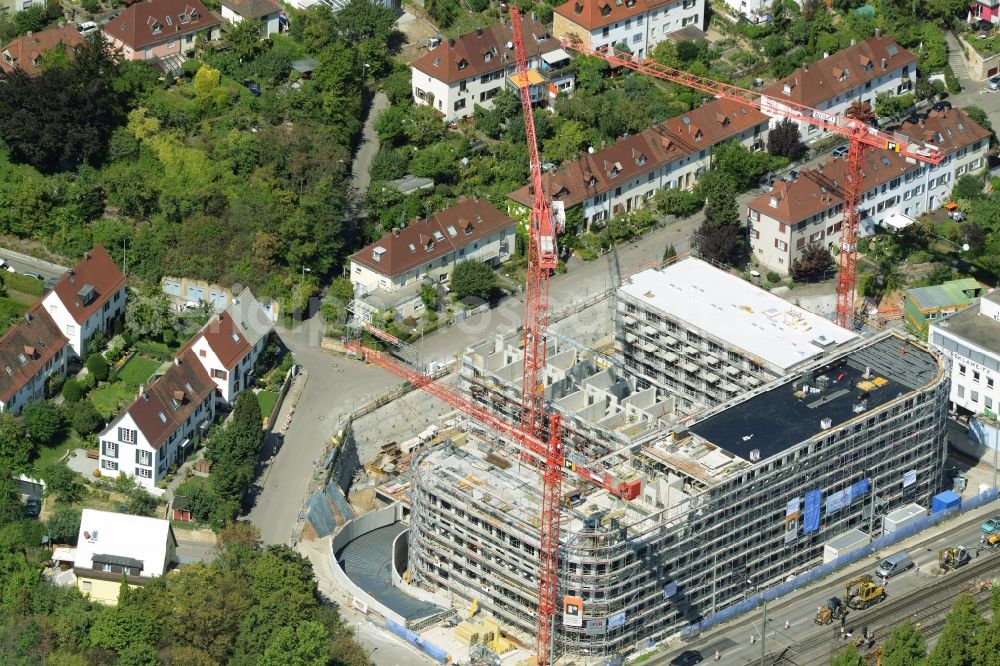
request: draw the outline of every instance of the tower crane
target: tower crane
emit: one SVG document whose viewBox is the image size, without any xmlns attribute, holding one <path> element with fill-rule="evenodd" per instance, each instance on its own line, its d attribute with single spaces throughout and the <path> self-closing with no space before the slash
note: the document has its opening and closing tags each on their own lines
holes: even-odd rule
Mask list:
<svg viewBox="0 0 1000 666">
<path fill-rule="evenodd" d="M 759 110 L 766 114 L 805 123 L 846 137 L 849 141 L 847 176 L 844 191 L 844 220 L 838 257 L 838 277 L 836 323 L 850 331 L 854 324 L 857 261 L 858 205 L 863 191 L 862 162 L 864 151 L 870 147 L 898 152 L 909 160 L 915 160 L 934 165 L 941 163 L 945 157 L 937 147 L 916 141 L 898 133 L 890 134 L 858 120 L 789 101 L 764 98 L 757 92 L 696 75 L 646 59 L 634 58 L 630 53 L 614 53 L 613 49 L 597 50 L 589 48 L 571 36 L 561 38 L 562 48 L 604 59 L 613 67 L 622 67 L 709 94 L 716 98 L 734 101 Z"/>
</svg>

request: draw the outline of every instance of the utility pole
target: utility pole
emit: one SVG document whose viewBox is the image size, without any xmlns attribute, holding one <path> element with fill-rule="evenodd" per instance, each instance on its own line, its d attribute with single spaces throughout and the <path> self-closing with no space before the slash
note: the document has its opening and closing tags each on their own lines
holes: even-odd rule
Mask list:
<svg viewBox="0 0 1000 666">
<path fill-rule="evenodd" d="M 762 618 L 761 641 L 761 648 L 760 665 L 764 666 L 766 654 L 766 633 L 767 611 L 767 598 L 762 594 L 763 603 Z"/>
</svg>

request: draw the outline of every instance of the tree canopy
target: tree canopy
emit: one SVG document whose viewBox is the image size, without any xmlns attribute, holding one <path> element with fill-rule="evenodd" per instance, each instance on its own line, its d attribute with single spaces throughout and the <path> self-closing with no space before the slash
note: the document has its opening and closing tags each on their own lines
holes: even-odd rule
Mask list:
<svg viewBox="0 0 1000 666">
<path fill-rule="evenodd" d="M 467 260 L 456 263 L 450 279 L 451 290 L 459 300 L 472 298 L 487 302 L 493 299 L 496 286 L 496 276 L 492 269 L 484 263 L 476 260 Z"/>
</svg>

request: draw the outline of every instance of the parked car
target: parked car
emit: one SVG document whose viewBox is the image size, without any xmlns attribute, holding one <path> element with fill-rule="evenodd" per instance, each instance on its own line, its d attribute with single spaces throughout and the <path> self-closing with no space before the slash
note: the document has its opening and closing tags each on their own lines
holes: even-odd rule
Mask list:
<svg viewBox="0 0 1000 666">
<path fill-rule="evenodd" d="M 933 110 L 939 112 L 951 109 L 953 105 L 948 101 L 939 101 L 932 106 Z"/>
<path fill-rule="evenodd" d="M 40 274 L 35 272 L 24 272 L 23 275 L 34 278 L 40 281 L 44 281 L 44 277 Z"/>
<path fill-rule="evenodd" d="M 1000 90 L 1000 76 L 994 76 L 988 80 L 987 87 L 989 90 L 994 91 Z"/>
<path fill-rule="evenodd" d="M 25 512 L 28 517 L 33 518 L 39 515 L 41 506 L 41 502 L 39 498 L 35 497 L 28 497 L 25 503 Z"/>
<path fill-rule="evenodd" d="M 77 30 L 82 36 L 86 37 L 98 31 L 99 27 L 95 22 L 91 21 L 86 21 L 77 25 Z"/>
<path fill-rule="evenodd" d="M 981 529 L 984 533 L 989 534 L 1000 531 L 1000 516 L 995 516 L 990 518 L 981 525 Z"/>
<path fill-rule="evenodd" d="M 703 661 L 703 658 L 700 652 L 696 650 L 687 650 L 673 658 L 670 662 L 670 666 L 691 666 L 699 663 Z"/>
<path fill-rule="evenodd" d="M 833 150 L 832 155 L 835 158 L 839 158 L 845 156 L 848 152 L 850 148 L 846 145 L 841 145 Z"/>
</svg>

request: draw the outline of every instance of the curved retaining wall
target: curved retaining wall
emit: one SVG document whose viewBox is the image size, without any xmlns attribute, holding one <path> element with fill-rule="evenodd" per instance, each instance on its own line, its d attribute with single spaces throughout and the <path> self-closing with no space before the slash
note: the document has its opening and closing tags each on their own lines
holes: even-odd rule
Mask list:
<svg viewBox="0 0 1000 666">
<path fill-rule="evenodd" d="M 402 505 L 395 503 L 381 509 L 367 513 L 351 520 L 339 528 L 333 535 L 331 542 L 330 560 L 332 573 L 338 585 L 349 592 L 353 597 L 367 604 L 369 609 L 402 626 L 406 626 L 406 619 L 401 615 L 391 610 L 355 584 L 347 575 L 338 562 L 336 554 L 349 543 L 362 535 L 379 528 L 391 525 L 402 519 Z M 393 566 L 393 582 L 398 577 Z"/>
<path fill-rule="evenodd" d="M 408 567 L 408 544 L 409 528 L 394 539 L 392 551 L 393 555 L 391 571 L 392 585 L 408 595 L 429 603 L 435 604 L 444 608 L 450 608 L 452 602 L 451 595 L 446 592 L 434 593 L 428 590 L 409 584 L 401 578 Z"/>
</svg>

